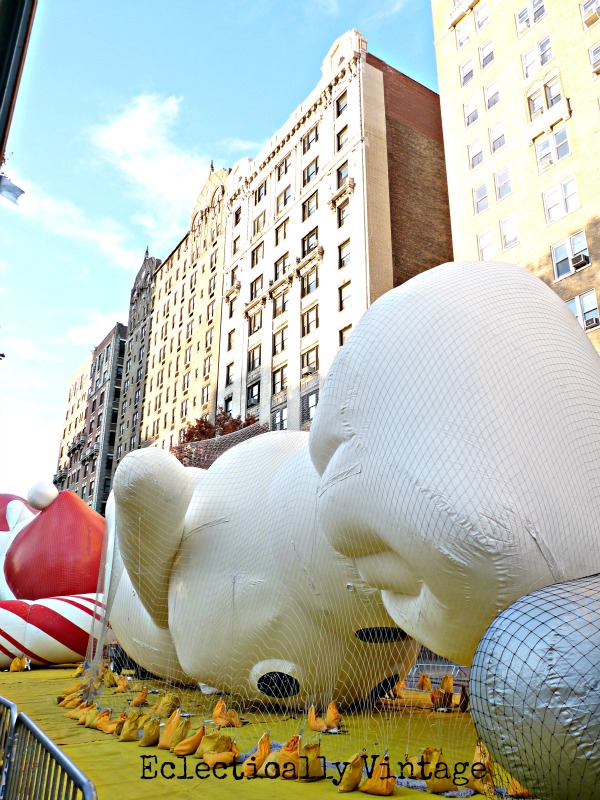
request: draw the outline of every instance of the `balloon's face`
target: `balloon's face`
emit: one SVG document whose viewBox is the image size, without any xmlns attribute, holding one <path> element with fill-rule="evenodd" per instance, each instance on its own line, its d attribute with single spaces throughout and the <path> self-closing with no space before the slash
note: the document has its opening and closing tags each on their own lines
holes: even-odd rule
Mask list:
<svg viewBox="0 0 600 800">
<path fill-rule="evenodd" d="M 593 516 L 585 511 L 600 502 L 600 474 L 594 454 L 600 446 L 600 374 L 597 354 L 562 301 L 532 275 L 521 269 L 498 264 L 452 264 L 431 270 L 381 298 L 369 309 L 336 359 L 326 380 L 310 435 L 310 455 L 320 475 L 318 518 L 333 548 L 354 559 L 363 580 L 382 591 L 383 601 L 396 623 L 435 652 L 468 664 L 481 635 L 498 612 L 534 588 L 600 570 Z"/>
</svg>

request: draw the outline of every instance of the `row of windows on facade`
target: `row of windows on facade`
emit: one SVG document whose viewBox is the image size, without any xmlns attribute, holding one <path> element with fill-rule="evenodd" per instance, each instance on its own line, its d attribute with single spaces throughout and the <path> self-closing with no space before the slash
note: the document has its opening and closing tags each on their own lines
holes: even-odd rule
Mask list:
<svg viewBox="0 0 600 800">
<path fill-rule="evenodd" d="M 552 245 L 550 251 L 555 280 L 565 277 L 591 264 L 585 231 L 579 231 Z M 499 221 L 501 247 L 504 250 L 518 243 L 519 239 L 516 214 Z M 496 241 L 493 229 L 491 228 L 478 234 L 477 241 L 480 260 L 489 261 L 496 256 Z"/>
<path fill-rule="evenodd" d="M 314 125 L 301 139 L 302 154 L 304 155 L 310 151 L 317 142 L 319 138 L 318 125 Z M 292 157 L 289 153 L 278 162 L 274 170 L 274 177 L 278 184 L 292 169 Z M 346 112 L 348 103 L 347 92 L 343 91 L 334 103 L 335 117 L 339 118 Z M 267 181 L 265 178 L 253 192 L 253 200 L 255 206 L 259 205 L 267 195 Z M 341 150 L 347 141 L 348 134 L 347 125 L 335 134 L 336 138 L 336 150 Z M 234 227 L 240 224 L 242 215 L 242 208 L 240 204 L 233 212 L 233 223 Z"/>
<path fill-rule="evenodd" d="M 300 397 L 300 424 L 303 426 L 313 421 L 318 403 L 319 395 L 318 390 L 315 390 Z M 288 408 L 287 404 L 273 410 L 271 414 L 271 430 L 287 430 Z M 258 401 L 251 401 L 255 406 Z"/>
<path fill-rule="evenodd" d="M 542 199 L 546 223 L 550 224 L 567 215 L 581 206 L 575 177 L 569 177 L 542 193 Z M 512 187 L 509 168 L 505 168 L 494 174 L 495 196 L 498 201 L 502 200 L 512 192 Z M 479 216 L 489 208 L 489 198 L 487 181 L 473 189 L 473 199 L 474 213 Z"/>
<path fill-rule="evenodd" d="M 301 335 L 306 336 L 319 326 L 317 304 L 308 309 L 301 312 Z M 346 281 L 338 287 L 338 311 L 342 312 L 351 307 L 351 281 Z M 289 297 L 289 291 L 287 289 L 273 299 L 273 317 L 275 318 L 288 311 Z M 262 329 L 263 315 L 262 308 L 248 315 L 248 335 L 250 336 Z M 317 270 L 311 270 L 303 279 L 307 294 L 315 290 L 318 286 L 318 274 Z"/>
<path fill-rule="evenodd" d="M 164 279 L 164 283 L 158 285 L 157 301 L 161 300 L 163 295 L 169 296 L 173 288 L 173 282 L 177 288 L 179 283 L 180 273 L 179 267 L 174 274 Z M 198 269 L 194 269 L 190 274 L 189 285 L 189 291 L 194 293 L 197 283 Z M 211 274 L 215 272 L 218 265 L 218 249 L 210 254 L 210 268 Z M 185 261 L 183 267 L 182 276 L 183 280 L 179 288 L 183 298 L 185 295 L 187 285 L 185 279 L 187 272 L 187 261 Z M 205 265 L 201 265 L 200 269 L 203 274 L 205 271 Z M 156 320 L 158 323 L 158 309 Z"/>
</svg>

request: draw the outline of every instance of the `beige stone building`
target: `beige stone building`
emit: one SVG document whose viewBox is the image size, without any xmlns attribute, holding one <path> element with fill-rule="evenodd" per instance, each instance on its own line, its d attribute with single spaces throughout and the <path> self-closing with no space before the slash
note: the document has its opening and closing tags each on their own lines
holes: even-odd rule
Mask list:
<svg viewBox="0 0 600 800">
<path fill-rule="evenodd" d="M 229 178 L 218 403 L 233 415 L 252 413 L 275 429 L 309 427 L 318 401 L 320 386 L 336 354 L 368 306 L 387 290 L 422 271 L 452 257 L 438 96 L 367 52 L 367 41 L 356 31 L 349 31 L 334 43 L 322 64 L 322 80 L 270 140 L 256 159 L 237 163 Z"/>
<path fill-rule="evenodd" d="M 150 256 L 147 249 L 144 260 L 137 274 L 131 291 L 128 324 L 128 333 L 125 350 L 123 381 L 119 411 L 115 458 L 116 466 L 125 454 L 140 447 L 143 440 L 143 411 L 145 398 L 146 380 L 150 343 L 154 293 L 154 276 L 161 263 L 159 259 Z"/>
<path fill-rule="evenodd" d="M 86 419 L 87 401 L 90 384 L 90 371 L 92 360 L 91 352 L 71 378 L 69 382 L 67 405 L 64 426 L 59 451 L 57 470 L 53 477 L 54 484 L 60 489 L 65 489 L 69 488 L 76 492 L 80 492 L 82 475 L 81 464 L 81 456 L 87 442 Z"/>
<path fill-rule="evenodd" d="M 455 259 L 491 259 L 518 263 L 535 273 L 565 300 L 598 349 L 600 345 L 598 298 L 600 258 L 600 162 L 596 149 L 600 142 L 600 5 L 597 0 L 432 0 Z"/>
<path fill-rule="evenodd" d="M 179 443 L 181 433 L 189 423 L 205 415 L 214 418 L 219 357 L 219 336 L 221 317 L 221 293 L 225 248 L 225 200 L 229 169 L 212 170 L 199 196 L 192 214 L 190 230 L 154 272 L 154 298 L 147 358 L 147 368 L 141 444 L 158 446 L 167 449 Z"/>
</svg>

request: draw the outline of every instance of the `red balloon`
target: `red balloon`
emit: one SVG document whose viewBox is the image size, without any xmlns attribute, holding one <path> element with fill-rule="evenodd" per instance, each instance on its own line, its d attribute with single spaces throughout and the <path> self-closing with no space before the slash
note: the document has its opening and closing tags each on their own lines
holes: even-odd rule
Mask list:
<svg viewBox="0 0 600 800">
<path fill-rule="evenodd" d="M 105 519 L 85 504 L 77 495 L 70 491 L 63 491 L 47 508 L 43 510 L 15 537 L 6 554 L 4 570 L 7 583 L 17 599 L 35 600 L 60 595 L 91 593 L 96 591 L 102 549 Z"/>
</svg>

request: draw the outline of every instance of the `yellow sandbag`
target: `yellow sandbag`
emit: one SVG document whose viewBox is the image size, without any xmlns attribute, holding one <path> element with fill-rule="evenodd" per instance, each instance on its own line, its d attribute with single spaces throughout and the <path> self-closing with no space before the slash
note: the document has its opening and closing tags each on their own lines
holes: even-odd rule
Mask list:
<svg viewBox="0 0 600 800">
<path fill-rule="evenodd" d="M 128 690 L 129 682 L 127 676 L 122 676 L 118 679 L 116 689 L 115 687 L 114 693 L 126 693 Z"/>
<path fill-rule="evenodd" d="M 511 780 L 506 794 L 510 797 L 523 798 L 531 798 L 535 797 L 535 794 L 531 793 L 524 787 L 515 779 L 511 777 Z"/>
<path fill-rule="evenodd" d="M 127 712 L 123 712 L 120 716 L 116 722 L 115 728 L 113 732 L 117 737 L 121 734 L 125 723 L 128 718 Z"/>
<path fill-rule="evenodd" d="M 95 707 L 91 707 L 87 712 L 84 721 L 84 726 L 88 728 L 93 727 L 96 721 L 100 714 L 100 710 Z"/>
<path fill-rule="evenodd" d="M 324 720 L 316 715 L 316 711 L 314 705 L 311 705 L 308 712 L 307 719 L 308 726 L 315 732 L 323 732 L 326 730 L 326 726 Z"/>
<path fill-rule="evenodd" d="M 389 796 L 393 794 L 396 784 L 396 779 L 391 770 L 389 757 L 386 753 L 377 763 L 374 768 L 371 777 L 366 779 L 358 790 L 369 794 L 380 796 Z"/>
<path fill-rule="evenodd" d="M 162 718 L 168 718 L 175 709 L 179 707 L 181 703 L 180 698 L 168 692 L 159 702 L 155 713 Z"/>
<path fill-rule="evenodd" d="M 427 781 L 427 791 L 430 793 L 439 794 L 444 792 L 455 791 L 458 789 L 463 788 L 456 785 L 453 778 L 453 773 L 444 758 L 442 753 L 440 752 L 438 757 L 436 763 L 431 765 L 428 769 L 431 776 Z"/>
<path fill-rule="evenodd" d="M 106 709 L 97 715 L 92 724 L 86 727 L 94 728 L 102 731 L 102 726 L 110 721 L 110 717 L 111 713 L 110 709 Z"/>
<path fill-rule="evenodd" d="M 476 746 L 466 787 L 472 789 L 479 794 L 491 797 L 495 796 L 495 790 L 493 770 L 493 764 L 490 753 L 483 742 L 479 741 Z M 480 764 L 485 768 L 485 774 L 479 775 L 481 768 L 477 770 L 478 774 L 477 778 L 473 777 L 473 765 Z"/>
<path fill-rule="evenodd" d="M 354 755 L 345 770 L 340 780 L 338 787 L 338 792 L 345 793 L 353 791 L 357 789 L 360 783 L 363 773 L 363 769 L 365 765 L 366 750 L 363 751 Z"/>
<path fill-rule="evenodd" d="M 271 778 L 276 777 L 280 774 L 279 761 L 280 750 L 270 752 L 262 766 L 257 770 L 256 777 L 261 778 Z M 269 766 L 273 764 L 276 764 L 276 769 Z"/>
<path fill-rule="evenodd" d="M 152 715 L 148 712 L 142 714 L 140 711 L 140 716 L 138 719 L 138 730 L 143 730 L 144 727 L 147 722 L 151 719 Z"/>
<path fill-rule="evenodd" d="M 422 751 L 420 756 L 412 756 L 407 759 L 405 763 L 412 765 L 412 772 L 410 775 L 410 770 L 403 771 L 401 777 L 408 778 L 419 779 L 423 779 L 423 770 L 427 774 L 433 774 L 431 769 L 437 762 L 441 755 L 441 750 L 431 747 L 425 747 Z"/>
<path fill-rule="evenodd" d="M 103 682 L 104 688 L 108 688 L 107 689 L 115 687 L 117 684 L 117 679 L 114 672 L 110 669 L 105 671 L 103 678 Z"/>
<path fill-rule="evenodd" d="M 453 686 L 454 680 L 452 675 L 448 674 L 442 677 L 440 685 L 440 691 L 445 692 L 453 693 Z"/>
<path fill-rule="evenodd" d="M 181 713 L 180 709 L 176 709 L 171 715 L 167 721 L 164 728 L 157 747 L 160 749 L 170 750 L 173 738 L 178 725 Z"/>
<path fill-rule="evenodd" d="M 301 736 L 297 734 L 289 739 L 279 752 L 280 779 L 296 780 L 300 772 L 299 767 L 300 763 L 299 759 L 301 744 Z"/>
<path fill-rule="evenodd" d="M 130 705 L 133 707 L 140 707 L 146 705 L 148 692 L 148 688 L 144 687 L 141 692 L 140 691 L 132 701 Z"/>
<path fill-rule="evenodd" d="M 83 702 L 75 708 L 69 710 L 69 711 L 65 712 L 64 716 L 71 719 L 76 719 L 78 720 L 83 710 L 87 709 L 93 704 L 90 702 Z"/>
<path fill-rule="evenodd" d="M 159 742 L 160 734 L 160 723 L 158 718 L 151 718 L 144 724 L 142 739 L 138 742 L 138 746 L 143 747 L 155 746 Z"/>
<path fill-rule="evenodd" d="M 197 749 L 200 745 L 205 735 L 205 727 L 203 724 L 196 732 L 193 736 L 183 739 L 173 747 L 174 754 L 178 756 L 183 756 L 190 755 L 196 752 Z"/>
<path fill-rule="evenodd" d="M 251 778 L 256 777 L 258 771 L 264 764 L 271 751 L 269 733 L 265 732 L 260 738 L 257 745 L 257 751 L 245 761 L 242 767 L 242 774 L 247 778 Z"/>
<path fill-rule="evenodd" d="M 95 704 L 90 704 L 92 705 L 89 705 L 80 712 L 77 723 L 79 725 L 85 725 L 85 722 L 88 711 L 93 708 L 96 708 Z"/>
<path fill-rule="evenodd" d="M 238 727 L 236 728 L 242 727 L 242 723 L 240 718 L 236 711 L 232 710 L 227 710 L 226 716 L 228 723 L 229 727 Z"/>
<path fill-rule="evenodd" d="M 24 670 L 24 666 L 21 657 L 15 657 L 12 661 L 9 667 L 9 672 L 20 672 Z"/>
<path fill-rule="evenodd" d="M 194 758 L 204 758 L 206 754 L 225 752 L 231 749 L 232 741 L 231 737 L 227 736 L 221 734 L 217 728 L 216 730 L 204 736 L 194 754 Z"/>
<path fill-rule="evenodd" d="M 141 714 L 139 711 L 132 711 L 130 713 L 125 721 L 118 740 L 124 742 L 134 741 L 138 741 L 138 725 Z"/>
<path fill-rule="evenodd" d="M 403 696 L 403 692 L 407 689 L 406 684 L 404 678 L 396 683 L 391 692 L 392 696 L 400 698 Z"/>
<path fill-rule="evenodd" d="M 110 722 L 110 718 L 103 720 L 97 720 L 96 727 L 97 729 L 106 734 L 110 735 L 114 734 L 119 722 L 124 722 L 127 717 L 126 713 L 122 713 L 116 720 Z"/>
<path fill-rule="evenodd" d="M 217 702 L 213 710 L 212 717 L 215 726 L 220 727 L 227 727 L 228 725 L 226 717 L 226 704 L 222 698 L 217 701 Z"/>
<path fill-rule="evenodd" d="M 421 673 L 418 680 L 417 686 L 417 690 L 431 692 L 432 688 L 430 677 L 427 673 Z"/>
<path fill-rule="evenodd" d="M 324 721 L 325 725 L 328 731 L 335 728 L 339 728 L 342 718 L 342 716 L 335 702 L 331 701 L 329 704 Z"/>
<path fill-rule="evenodd" d="M 188 717 L 183 719 L 179 719 L 176 729 L 171 742 L 170 752 L 174 752 L 175 748 L 188 737 L 190 726 L 191 728 L 191 719 Z"/>
<path fill-rule="evenodd" d="M 217 763 L 227 766 L 231 765 L 235 760 L 235 754 L 230 750 L 224 752 L 206 753 L 203 757 L 204 762 L 212 769 Z"/>
<path fill-rule="evenodd" d="M 324 778 L 323 765 L 320 756 L 320 743 L 308 743 L 302 747 L 300 762 L 300 771 L 298 777 L 299 782 L 313 782 Z"/>
</svg>

